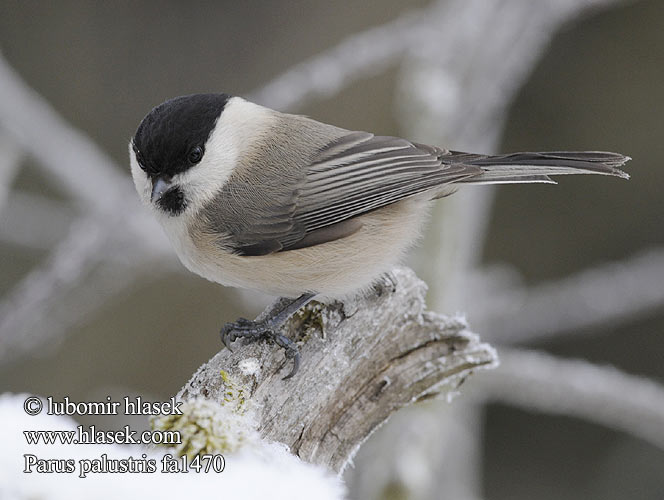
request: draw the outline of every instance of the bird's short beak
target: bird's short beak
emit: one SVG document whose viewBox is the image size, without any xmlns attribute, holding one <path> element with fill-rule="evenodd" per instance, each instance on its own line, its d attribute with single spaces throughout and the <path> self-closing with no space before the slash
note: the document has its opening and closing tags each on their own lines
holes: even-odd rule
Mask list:
<svg viewBox="0 0 664 500">
<path fill-rule="evenodd" d="M 162 196 L 171 186 L 171 180 L 166 180 L 163 176 L 159 176 L 154 178 L 152 182 L 151 202 L 158 201 Z"/>
</svg>

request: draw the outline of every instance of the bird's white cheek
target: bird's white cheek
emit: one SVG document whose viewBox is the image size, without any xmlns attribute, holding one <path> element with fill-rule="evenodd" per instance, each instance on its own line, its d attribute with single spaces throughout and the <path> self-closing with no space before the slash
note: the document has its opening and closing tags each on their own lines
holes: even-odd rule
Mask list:
<svg viewBox="0 0 664 500">
<path fill-rule="evenodd" d="M 232 173 L 237 155 L 235 148 L 228 148 L 222 157 L 211 155 L 198 165 L 191 168 L 185 172 L 174 177 L 174 181 L 179 185 L 185 194 L 188 206 L 196 211 L 213 199 L 220 191 Z"/>
</svg>

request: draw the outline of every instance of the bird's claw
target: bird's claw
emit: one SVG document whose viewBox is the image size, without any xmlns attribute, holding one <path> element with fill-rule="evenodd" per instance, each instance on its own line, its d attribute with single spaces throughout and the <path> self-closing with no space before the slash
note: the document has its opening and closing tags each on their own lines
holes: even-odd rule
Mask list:
<svg viewBox="0 0 664 500">
<path fill-rule="evenodd" d="M 222 342 L 229 351 L 234 352 L 230 344 L 239 338 L 243 338 L 250 342 L 255 342 L 263 338 L 271 339 L 280 347 L 284 350 L 285 357 L 288 359 L 293 359 L 293 366 L 290 373 L 282 379 L 286 380 L 294 376 L 298 371 L 300 364 L 300 353 L 295 343 L 285 336 L 277 333 L 264 324 L 243 318 L 239 318 L 236 322 L 225 324 L 220 331 L 220 335 Z"/>
<path fill-rule="evenodd" d="M 293 341 L 286 337 L 280 334 L 275 334 L 274 339 L 275 343 L 284 349 L 284 354 L 287 359 L 293 359 L 293 366 L 290 373 L 287 376 L 283 377 L 283 380 L 287 380 L 295 375 L 299 369 L 301 356 L 298 349 L 296 345 Z"/>
<path fill-rule="evenodd" d="M 251 337 L 251 333 L 245 332 L 245 331 L 251 322 L 244 318 L 239 318 L 235 323 L 226 323 L 222 328 L 220 332 L 220 336 L 223 343 L 229 351 L 233 352 L 231 345 L 238 337 Z"/>
</svg>

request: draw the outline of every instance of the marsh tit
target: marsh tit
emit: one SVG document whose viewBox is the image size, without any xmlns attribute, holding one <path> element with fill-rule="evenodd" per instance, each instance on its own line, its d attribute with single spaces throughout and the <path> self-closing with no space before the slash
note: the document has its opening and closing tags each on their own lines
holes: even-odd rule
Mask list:
<svg viewBox="0 0 664 500">
<path fill-rule="evenodd" d="M 237 338 L 273 338 L 295 362 L 290 377 L 297 371 L 299 359 L 294 343 L 277 332 L 288 317 L 314 297 L 341 298 L 366 289 L 393 267 L 418 238 L 432 201 L 451 194 L 462 184 L 486 184 L 551 182 L 550 175 L 591 173 L 629 178 L 620 168 L 630 158 L 611 152 L 553 152 L 517 153 L 492 156 L 452 151 L 399 138 L 347 130 L 297 115 L 281 113 L 228 94 L 198 94 L 173 98 L 150 111 L 140 124 L 129 146 L 132 177 L 139 195 L 163 227 L 183 264 L 191 271 L 222 285 L 253 289 L 293 299 L 283 310 L 261 324 L 243 319 L 222 327 L 222 339 L 227 348 Z"/>
</svg>

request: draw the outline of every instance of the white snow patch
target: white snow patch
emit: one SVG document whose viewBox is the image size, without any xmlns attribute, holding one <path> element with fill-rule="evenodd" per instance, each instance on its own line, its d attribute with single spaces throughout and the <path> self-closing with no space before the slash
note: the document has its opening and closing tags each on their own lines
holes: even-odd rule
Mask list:
<svg viewBox="0 0 664 500">
<path fill-rule="evenodd" d="M 258 359 L 253 357 L 243 359 L 239 362 L 238 367 L 243 375 L 247 376 L 256 375 L 259 373 L 261 368 Z"/>
<path fill-rule="evenodd" d="M 37 430 L 75 431 L 77 423 L 69 417 L 51 416 L 44 413 L 34 416 L 27 415 L 22 406 L 28 394 L 2 394 L 0 398 L 0 413 L 2 420 L 0 427 L 0 498 L 7 500 L 72 500 L 85 499 L 114 500 L 118 498 L 164 499 L 173 498 L 227 498 L 292 500 L 303 499 L 339 500 L 345 498 L 345 489 L 339 478 L 324 468 L 305 463 L 289 453 L 282 444 L 261 442 L 261 446 L 248 446 L 235 453 L 225 455 L 225 469 L 219 473 L 161 473 L 161 462 L 168 449 L 158 451 L 137 446 L 113 445 L 97 445 L 27 444 L 24 431 Z M 99 459 L 104 453 L 110 459 L 155 459 L 157 469 L 155 473 L 91 473 L 81 479 L 79 461 Z M 76 465 L 73 473 L 24 473 L 26 454 L 33 455 L 41 459 L 72 459 Z"/>
</svg>

